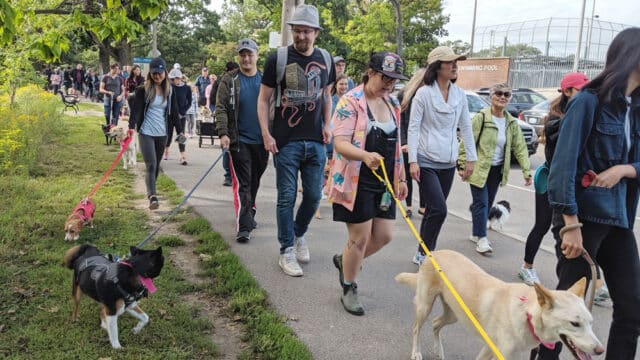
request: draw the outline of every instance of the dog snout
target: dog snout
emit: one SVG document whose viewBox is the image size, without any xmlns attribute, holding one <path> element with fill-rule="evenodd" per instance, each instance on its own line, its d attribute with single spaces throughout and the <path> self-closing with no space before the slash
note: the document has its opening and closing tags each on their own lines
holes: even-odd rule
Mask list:
<svg viewBox="0 0 640 360">
<path fill-rule="evenodd" d="M 603 354 L 605 350 L 603 346 L 601 345 L 597 345 L 593 351 L 596 355 L 600 355 Z"/>
</svg>

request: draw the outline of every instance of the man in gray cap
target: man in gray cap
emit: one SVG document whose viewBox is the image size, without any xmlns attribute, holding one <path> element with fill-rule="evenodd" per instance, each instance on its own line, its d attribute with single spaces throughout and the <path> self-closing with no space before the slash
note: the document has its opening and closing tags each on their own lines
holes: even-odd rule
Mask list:
<svg viewBox="0 0 640 360">
<path fill-rule="evenodd" d="M 278 238 L 280 245 L 279 264 L 285 274 L 292 276 L 302 276 L 303 272 L 298 262 L 309 262 L 309 250 L 304 236 L 319 204 L 326 156 L 324 144 L 329 143 L 331 139 L 330 123 L 331 107 L 331 86 L 335 81 L 334 65 L 331 57 L 326 50 L 313 47 L 321 29 L 317 9 L 311 5 L 301 5 L 296 8 L 292 18 L 288 23 L 291 27 L 293 44 L 270 55 L 266 62 L 258 102 L 258 114 L 265 149 L 274 154 L 278 194 L 277 209 Z M 303 187 L 302 200 L 294 220 L 294 207 L 296 202 L 298 173 L 300 173 Z M 270 102 L 275 91 L 275 108 L 271 132 L 269 128 L 270 118 Z"/>
<path fill-rule="evenodd" d="M 335 56 L 333 59 L 335 66 L 336 78 L 337 78 L 342 74 L 344 74 L 346 67 L 346 63 L 345 59 L 341 56 Z M 348 84 L 348 90 L 352 90 L 355 86 L 354 82 L 353 81 L 350 77 L 347 78 Z"/>
<path fill-rule="evenodd" d="M 239 69 L 230 70 L 220 79 L 217 94 L 217 105 L 215 110 L 216 120 L 216 128 L 223 148 L 229 150 L 231 162 L 230 171 L 232 177 L 234 198 L 240 200 L 234 202 L 236 214 L 236 240 L 241 243 L 247 243 L 250 239 L 250 234 L 257 224 L 254 219 L 256 210 L 255 201 L 261 178 L 267 166 L 268 154 L 263 145 L 263 139 L 258 119 L 256 104 L 263 75 L 257 69 L 258 47 L 252 39 L 241 39 L 237 45 Z"/>
</svg>

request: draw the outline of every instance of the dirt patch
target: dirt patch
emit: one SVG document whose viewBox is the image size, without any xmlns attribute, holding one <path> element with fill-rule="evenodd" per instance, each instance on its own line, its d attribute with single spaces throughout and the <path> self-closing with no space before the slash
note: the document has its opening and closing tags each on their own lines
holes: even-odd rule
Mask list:
<svg viewBox="0 0 640 360">
<path fill-rule="evenodd" d="M 214 297 L 202 292 L 196 292 L 181 296 L 184 300 L 200 309 L 203 316 L 207 317 L 214 327 L 214 331 L 211 336 L 213 341 L 217 346 L 221 354 L 220 359 L 228 360 L 237 359 L 239 354 L 250 347 L 242 339 L 242 327 L 238 320 L 229 318 L 228 305 L 225 299 Z M 158 235 L 177 235 L 184 241 L 186 245 L 171 248 L 169 255 L 169 260 L 182 271 L 185 279 L 193 283 L 200 284 L 212 281 L 212 279 L 198 276 L 200 269 L 199 256 L 193 252 L 197 242 L 195 237 L 178 232 L 179 223 L 168 222 L 158 233 Z M 149 212 L 150 216 L 149 225 L 153 228 L 161 224 L 164 216 L 169 214 L 173 209 L 168 206 L 166 199 L 159 195 L 160 208 L 152 212 L 148 208 L 149 203 L 146 197 L 134 202 L 136 208 Z M 144 179 L 144 165 L 143 163 L 133 170 L 136 176 L 134 183 L 134 192 L 141 194 L 146 194 Z"/>
</svg>

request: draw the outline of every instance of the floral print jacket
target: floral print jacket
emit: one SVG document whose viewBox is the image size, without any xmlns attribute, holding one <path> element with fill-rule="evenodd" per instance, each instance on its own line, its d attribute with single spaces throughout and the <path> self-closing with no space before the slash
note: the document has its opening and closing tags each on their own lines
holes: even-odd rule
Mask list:
<svg viewBox="0 0 640 360">
<path fill-rule="evenodd" d="M 337 105 L 332 119 L 333 136 L 349 136 L 353 145 L 361 149 L 365 149 L 366 130 L 369 119 L 367 112 L 367 106 L 364 94 L 364 85 L 360 85 L 342 96 Z M 331 169 L 331 186 L 329 190 L 329 201 L 343 206 L 352 212 L 358 187 L 358 180 L 360 172 L 361 160 L 348 160 L 335 151 L 333 165 Z M 396 194 L 401 173 L 404 176 L 403 160 L 401 150 L 400 131 L 400 107 L 396 98 L 388 96 L 385 100 L 393 112 L 397 127 L 397 143 L 396 148 L 393 184 Z M 381 167 L 377 172 L 382 175 Z"/>
</svg>

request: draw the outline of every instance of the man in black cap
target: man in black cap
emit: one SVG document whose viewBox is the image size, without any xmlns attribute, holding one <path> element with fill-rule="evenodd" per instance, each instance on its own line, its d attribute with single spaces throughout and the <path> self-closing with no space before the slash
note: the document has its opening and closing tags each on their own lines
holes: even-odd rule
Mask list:
<svg viewBox="0 0 640 360">
<path fill-rule="evenodd" d="M 330 123 L 331 107 L 331 86 L 335 81 L 334 65 L 331 57 L 326 50 L 315 48 L 314 44 L 320 30 L 318 11 L 313 5 L 303 5 L 297 6 L 290 22 L 293 39 L 293 44 L 286 48 L 281 48 L 267 59 L 258 101 L 258 113 L 265 150 L 274 154 L 278 195 L 277 210 L 278 239 L 280 243 L 280 253 L 279 264 L 285 274 L 292 276 L 302 276 L 303 272 L 298 262 L 309 262 L 309 250 L 304 236 L 319 204 L 326 156 L 324 144 L 329 143 L 331 139 Z M 296 202 L 298 173 L 300 173 L 303 187 L 302 201 L 294 219 L 294 207 Z M 269 131 L 270 113 L 270 101 L 274 92 L 276 101 L 273 122 L 273 130 Z M 285 51 L 286 62 L 279 62 L 281 51 Z M 278 79 L 279 74 L 284 74 L 282 80 Z"/>
<path fill-rule="evenodd" d="M 239 65 L 239 69 L 227 72 L 220 80 L 217 94 L 216 119 L 216 127 L 222 147 L 229 150 L 231 161 L 230 171 L 232 178 L 234 198 L 240 201 L 234 201 L 236 213 L 236 240 L 241 243 L 247 243 L 250 239 L 250 234 L 257 224 L 254 219 L 256 210 L 255 201 L 261 178 L 266 168 L 268 159 L 268 153 L 264 148 L 256 107 L 262 76 L 257 67 L 258 47 L 252 39 L 241 39 L 237 46 Z"/>
</svg>

